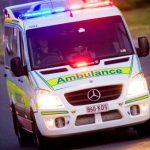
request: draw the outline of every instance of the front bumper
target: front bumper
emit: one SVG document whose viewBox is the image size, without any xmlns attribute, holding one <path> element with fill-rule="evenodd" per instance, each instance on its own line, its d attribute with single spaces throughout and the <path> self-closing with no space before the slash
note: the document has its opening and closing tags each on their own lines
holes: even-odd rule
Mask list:
<svg viewBox="0 0 150 150">
<path fill-rule="evenodd" d="M 125 126 L 129 126 L 139 124 L 146 121 L 150 119 L 150 99 L 148 98 L 142 100 L 136 101 L 131 101 L 131 103 L 127 103 L 127 104 L 120 102 L 116 101 L 112 101 L 108 102 L 109 106 L 109 110 L 105 112 L 100 113 L 102 112 L 88 114 L 85 106 L 80 106 L 72 107 L 71 109 L 63 111 L 62 110 L 58 111 L 59 110 L 44 112 L 40 113 L 42 112 L 35 113 L 35 117 L 37 125 L 42 135 L 48 137 L 57 137 L 68 136 L 73 134 L 77 134 L 92 131 L 114 128 Z M 135 115 L 134 116 L 131 112 L 131 106 L 138 106 L 140 110 L 139 109 L 139 114 Z M 63 120 L 63 123 L 60 123 L 61 126 L 57 126 L 56 119 L 61 118 L 60 120 Z"/>
</svg>

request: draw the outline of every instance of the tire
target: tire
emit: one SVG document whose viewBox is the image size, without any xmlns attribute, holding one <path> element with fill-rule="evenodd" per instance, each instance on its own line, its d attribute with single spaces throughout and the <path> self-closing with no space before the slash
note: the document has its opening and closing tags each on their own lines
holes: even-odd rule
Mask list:
<svg viewBox="0 0 150 150">
<path fill-rule="evenodd" d="M 45 137 L 42 136 L 36 124 L 34 126 L 34 139 L 36 146 L 38 150 L 45 150 L 46 148 L 46 141 Z"/>
<path fill-rule="evenodd" d="M 32 126 L 33 134 L 34 143 L 36 146 L 37 150 L 45 150 L 46 144 L 45 137 L 43 136 L 42 135 L 39 130 L 37 126 L 34 114 L 32 108 L 30 110 L 31 115 L 30 113 L 33 122 Z"/>
<path fill-rule="evenodd" d="M 14 129 L 16 136 L 17 134 L 17 124 L 16 123 L 17 119 L 14 108 L 12 106 L 12 117 Z"/>
<path fill-rule="evenodd" d="M 30 133 L 29 133 L 21 128 L 22 127 L 18 127 L 17 134 L 18 139 L 20 146 L 24 147 L 31 146 L 33 142 L 33 138 L 31 134 L 30 136 Z"/>
<path fill-rule="evenodd" d="M 24 147 L 32 145 L 33 141 L 33 136 L 28 132 L 22 129 L 22 128 L 18 120 L 14 106 L 12 106 L 12 116 L 14 128 L 16 135 L 17 135 L 20 146 Z"/>
<path fill-rule="evenodd" d="M 37 126 L 35 124 L 34 133 L 34 139 L 36 146 L 37 150 L 57 150 L 61 149 L 59 144 L 58 143 L 57 141 L 56 143 L 56 139 L 45 137 L 41 134 Z"/>
</svg>

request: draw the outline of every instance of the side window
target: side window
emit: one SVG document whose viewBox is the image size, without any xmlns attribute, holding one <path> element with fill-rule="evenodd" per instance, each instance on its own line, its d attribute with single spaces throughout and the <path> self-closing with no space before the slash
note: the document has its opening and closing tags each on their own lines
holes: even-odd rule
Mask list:
<svg viewBox="0 0 150 150">
<path fill-rule="evenodd" d="M 12 29 L 12 32 L 10 42 L 10 46 L 12 49 L 13 54 L 14 56 L 18 56 L 18 45 L 17 47 L 18 43 L 17 40 L 18 42 L 18 29 L 14 29 L 16 28 Z"/>
<path fill-rule="evenodd" d="M 25 58 L 25 53 L 24 55 L 25 50 L 24 52 L 24 46 L 23 39 L 21 31 L 19 33 L 19 43 L 20 49 L 21 59 L 23 63 L 23 65 L 26 65 Z"/>
<path fill-rule="evenodd" d="M 124 52 L 128 51 L 124 48 L 127 48 L 129 51 L 131 48 L 131 46 L 129 42 L 130 40 L 127 34 L 128 34 L 123 24 L 124 23 L 118 23 L 116 26 L 117 31 L 116 29 L 117 40 L 119 41 L 118 45 L 119 43 L 121 44 L 117 46 L 119 47 L 117 47 L 119 51 L 120 52 Z"/>
<path fill-rule="evenodd" d="M 5 27 L 4 36 L 4 40 L 5 56 L 5 63 L 9 68 L 10 66 L 10 60 L 14 57 L 19 56 L 18 45 L 18 37 L 19 33 L 18 29 L 11 27 Z"/>
</svg>

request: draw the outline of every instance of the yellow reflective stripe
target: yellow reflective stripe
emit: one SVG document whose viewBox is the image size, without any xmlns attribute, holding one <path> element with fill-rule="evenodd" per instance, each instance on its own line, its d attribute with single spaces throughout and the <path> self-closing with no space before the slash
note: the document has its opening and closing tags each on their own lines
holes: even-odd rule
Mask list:
<svg viewBox="0 0 150 150">
<path fill-rule="evenodd" d="M 25 107 L 30 107 L 30 100 L 27 94 L 18 86 L 13 82 L 9 80 L 7 80 L 7 88 L 10 96 L 14 96 L 13 97 L 15 101 L 16 102 L 21 103 L 22 102 L 23 103 Z"/>
<path fill-rule="evenodd" d="M 132 99 L 126 101 L 125 104 L 126 104 L 137 101 L 142 100 L 150 97 L 147 95 L 145 95 L 140 97 Z"/>
<path fill-rule="evenodd" d="M 118 68 L 112 68 L 102 69 L 90 71 L 77 73 L 76 74 L 72 74 L 64 76 L 58 77 L 59 78 L 54 78 L 50 80 L 48 80 L 48 82 L 50 85 L 51 86 L 55 86 L 61 84 L 67 83 L 68 82 L 77 81 L 77 80 L 89 78 L 94 77 L 106 76 L 111 75 L 127 74 L 129 74 L 130 70 L 130 67 L 122 67 Z"/>
<path fill-rule="evenodd" d="M 43 115 L 49 115 L 62 114 L 68 114 L 70 112 L 66 111 L 44 111 L 40 113 Z"/>
<path fill-rule="evenodd" d="M 5 23 L 10 23 L 18 25 L 23 28 L 24 26 L 23 27 L 23 22 L 20 21 L 20 20 L 13 18 L 6 18 L 5 21 Z"/>
<path fill-rule="evenodd" d="M 42 79 L 45 84 L 51 89 L 53 90 L 53 89 L 50 85 L 49 83 L 48 85 L 48 83 L 39 73 L 35 71 L 35 72 L 38 76 L 38 77 Z"/>
</svg>

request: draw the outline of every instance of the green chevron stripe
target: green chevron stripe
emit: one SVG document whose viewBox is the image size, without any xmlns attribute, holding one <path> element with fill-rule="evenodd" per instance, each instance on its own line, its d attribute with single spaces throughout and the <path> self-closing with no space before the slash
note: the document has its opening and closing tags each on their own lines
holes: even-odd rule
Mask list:
<svg viewBox="0 0 150 150">
<path fill-rule="evenodd" d="M 147 95 L 146 95 L 136 98 L 125 101 L 125 105 L 126 104 L 137 101 L 142 100 L 150 97 Z"/>
</svg>

